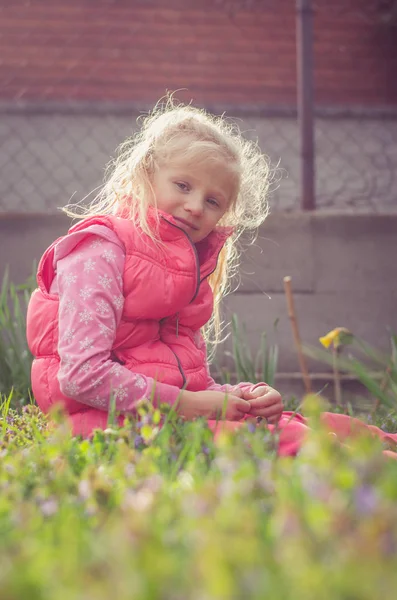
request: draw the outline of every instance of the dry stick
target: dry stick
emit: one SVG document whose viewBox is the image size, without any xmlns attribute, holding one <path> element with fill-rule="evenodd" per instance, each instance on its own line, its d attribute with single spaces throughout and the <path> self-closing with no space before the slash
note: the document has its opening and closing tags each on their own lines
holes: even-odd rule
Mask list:
<svg viewBox="0 0 397 600">
<path fill-rule="evenodd" d="M 284 287 L 287 301 L 288 313 L 291 323 L 297 353 L 306 393 L 311 393 L 311 382 L 302 348 L 295 311 L 291 285 L 291 277 L 287 276 L 283 279 L 284 283 Z"/>
</svg>

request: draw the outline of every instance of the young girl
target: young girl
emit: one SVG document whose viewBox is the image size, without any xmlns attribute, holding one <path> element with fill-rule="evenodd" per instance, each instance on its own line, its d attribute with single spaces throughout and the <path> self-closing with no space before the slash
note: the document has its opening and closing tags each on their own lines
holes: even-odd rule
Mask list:
<svg viewBox="0 0 397 600">
<path fill-rule="evenodd" d="M 88 436 L 97 428 L 106 428 L 112 398 L 122 424 L 123 415 L 133 414 L 140 399 L 152 399 L 155 404 L 168 403 L 187 419 L 205 415 L 214 431 L 217 425 L 213 420 L 225 410 L 226 426 L 234 430 L 246 416 L 265 418 L 271 430 L 277 422 L 280 434 L 279 454 L 296 455 L 307 430 L 307 422 L 302 416 L 284 412 L 280 394 L 265 384 L 240 383 L 236 386 L 219 385 L 210 377 L 207 361 L 205 339 L 220 340 L 219 307 L 237 263 L 236 242 L 243 231 L 257 229 L 267 216 L 267 195 L 270 173 L 268 163 L 256 144 L 242 138 L 239 131 L 225 121 L 188 106 L 175 105 L 170 101 L 145 120 L 141 132 L 123 145 L 106 183 L 82 220 L 48 248 L 40 262 L 37 276 L 38 288 L 33 294 L 28 308 L 27 338 L 34 360 L 32 367 L 32 389 L 39 407 L 45 412 L 61 401 L 69 415 L 73 434 Z M 366 425 L 344 416 L 325 413 L 323 421 L 343 439 L 355 429 L 362 430 Z M 376 428 L 370 428 L 373 434 L 383 437 L 387 435 Z M 396 435 L 386 437 L 390 442 L 397 441 Z M 68 215 L 80 216 L 67 208 Z"/>
<path fill-rule="evenodd" d="M 242 383 L 236 386 L 219 385 L 209 376 L 204 338 L 213 333 L 217 342 L 220 331 L 219 305 L 236 264 L 236 241 L 244 230 L 257 228 L 267 216 L 268 163 L 256 144 L 243 139 L 238 130 L 221 118 L 216 118 L 190 106 L 176 105 L 170 102 L 158 108 L 144 121 L 141 133 L 122 145 L 120 154 L 104 187 L 80 222 L 50 246 L 41 259 L 37 276 L 38 286 L 29 304 L 27 332 L 29 346 L 35 358 L 32 368 L 32 387 L 37 404 L 46 413 L 54 403 L 61 402 L 70 416 L 74 434 L 90 435 L 95 428 L 105 428 L 112 396 L 120 416 L 133 413 L 139 400 L 143 398 L 176 406 L 176 410 L 187 419 L 202 416 L 214 419 L 226 408 L 226 420 L 241 420 L 248 414 L 277 422 L 283 409 L 280 394 L 267 386 L 257 398 L 251 383 Z M 68 215 L 77 215 L 66 207 Z"/>
</svg>

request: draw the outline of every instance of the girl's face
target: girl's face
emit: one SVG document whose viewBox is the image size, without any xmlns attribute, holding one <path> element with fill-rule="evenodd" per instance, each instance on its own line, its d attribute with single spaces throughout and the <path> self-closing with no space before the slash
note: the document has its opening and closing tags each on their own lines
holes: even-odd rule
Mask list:
<svg viewBox="0 0 397 600">
<path fill-rule="evenodd" d="M 236 174 L 222 161 L 208 161 L 201 162 L 196 165 L 188 164 L 182 161 L 171 166 L 162 166 L 157 169 L 152 178 L 152 183 L 158 208 L 174 217 L 178 224 L 190 237 L 194 244 L 201 241 L 211 232 L 228 209 L 233 199 L 236 189 Z"/>
</svg>

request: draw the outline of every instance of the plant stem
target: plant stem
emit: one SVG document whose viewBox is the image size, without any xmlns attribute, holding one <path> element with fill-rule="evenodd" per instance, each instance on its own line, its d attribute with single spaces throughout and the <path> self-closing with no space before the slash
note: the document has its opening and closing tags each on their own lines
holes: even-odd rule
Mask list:
<svg viewBox="0 0 397 600">
<path fill-rule="evenodd" d="M 380 388 L 382 392 L 386 391 L 388 384 L 390 375 L 392 370 L 390 366 L 390 364 L 386 369 L 384 375 L 380 384 Z M 379 398 L 376 398 L 373 409 L 372 408 L 371 415 L 374 416 L 377 411 L 379 407 L 380 402 Z"/>
<path fill-rule="evenodd" d="M 284 283 L 284 287 L 287 301 L 288 313 L 290 319 L 299 362 L 306 393 L 311 393 L 311 382 L 302 348 L 297 321 L 294 304 L 291 286 L 291 277 L 287 276 L 283 278 Z"/>
<path fill-rule="evenodd" d="M 342 399 L 341 386 L 340 375 L 338 365 L 338 348 L 334 346 L 333 349 L 333 364 L 334 386 L 334 396 L 335 402 L 337 406 L 342 406 Z"/>
</svg>

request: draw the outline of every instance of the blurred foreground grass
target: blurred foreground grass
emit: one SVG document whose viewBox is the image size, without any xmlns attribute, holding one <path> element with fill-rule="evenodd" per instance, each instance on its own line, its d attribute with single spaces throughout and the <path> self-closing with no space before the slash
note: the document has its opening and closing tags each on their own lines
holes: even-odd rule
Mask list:
<svg viewBox="0 0 397 600">
<path fill-rule="evenodd" d="M 139 418 L 121 429 L 113 428 L 96 433 L 91 441 L 72 438 L 60 412 L 51 415 L 56 424 L 49 427 L 47 421 L 33 404 L 16 413 L 3 404 L 0 474 L 0 596 L 11 600 L 142 599 L 197 599 L 240 598 L 290 600 L 365 600 L 394 597 L 397 584 L 397 462 L 382 455 L 380 442 L 367 437 L 343 447 L 316 425 L 297 459 L 276 458 L 274 440 L 263 427 L 251 432 L 246 425 L 238 434 L 223 434 L 215 445 L 204 420 L 185 423 L 169 412 L 164 426 L 159 429 L 160 413 L 144 402 L 139 410 Z"/>
</svg>

